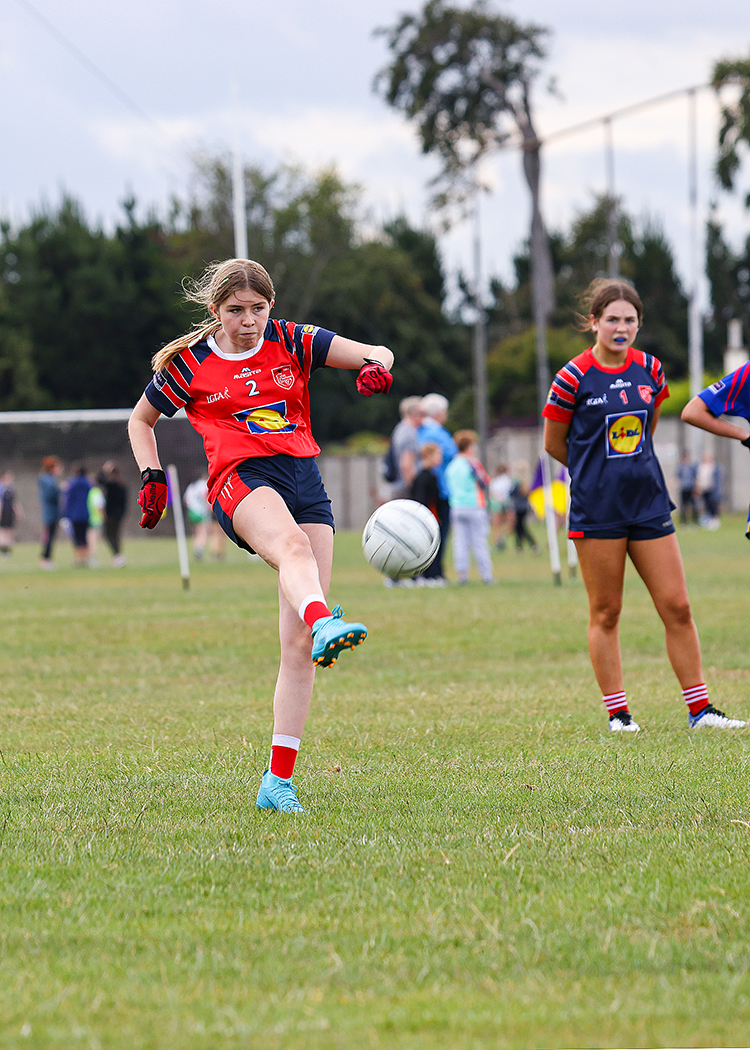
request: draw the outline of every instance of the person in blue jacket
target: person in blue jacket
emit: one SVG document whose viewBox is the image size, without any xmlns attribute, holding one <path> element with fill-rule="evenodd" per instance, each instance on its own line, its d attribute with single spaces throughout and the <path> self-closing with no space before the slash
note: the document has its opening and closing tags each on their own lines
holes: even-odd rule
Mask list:
<svg viewBox="0 0 750 1050">
<path fill-rule="evenodd" d="M 65 488 L 63 516 L 69 521 L 71 526 L 74 551 L 74 564 L 78 567 L 83 567 L 88 565 L 89 550 L 88 546 L 89 512 L 88 497 L 92 486 L 87 476 L 85 467 L 81 464 Z"/>
</svg>

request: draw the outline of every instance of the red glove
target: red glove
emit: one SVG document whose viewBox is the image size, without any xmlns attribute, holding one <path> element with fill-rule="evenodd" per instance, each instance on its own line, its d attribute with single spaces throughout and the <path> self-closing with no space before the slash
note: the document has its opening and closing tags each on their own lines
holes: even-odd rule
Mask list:
<svg viewBox="0 0 750 1050">
<path fill-rule="evenodd" d="M 359 371 L 356 382 L 358 393 L 368 397 L 376 393 L 389 393 L 393 380 L 393 376 L 381 362 L 365 358 L 366 362 Z"/>
<path fill-rule="evenodd" d="M 160 521 L 167 503 L 167 482 L 165 472 L 160 469 L 148 468 L 141 472 L 142 484 L 137 500 L 143 511 L 142 517 L 139 524 L 141 528 L 153 529 Z"/>
</svg>

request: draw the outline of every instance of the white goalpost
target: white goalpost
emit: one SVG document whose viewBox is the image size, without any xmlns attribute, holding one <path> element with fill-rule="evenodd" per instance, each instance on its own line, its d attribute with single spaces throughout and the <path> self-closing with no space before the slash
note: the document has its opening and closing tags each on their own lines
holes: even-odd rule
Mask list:
<svg viewBox="0 0 750 1050">
<path fill-rule="evenodd" d="M 128 441 L 127 424 L 132 408 L 96 409 L 0 412 L 0 475 L 8 471 L 12 474 L 18 502 L 24 510 L 16 528 L 16 540 L 22 542 L 38 541 L 41 531 L 41 518 L 37 489 L 37 480 L 45 456 L 55 456 L 62 462 L 64 480 L 83 465 L 90 478 L 95 478 L 105 462 L 117 463 L 127 489 L 127 512 L 123 526 L 124 536 L 132 538 L 143 535 L 138 526 L 141 511 L 136 502 L 141 480 Z M 202 442 L 190 424 L 183 410 L 172 418 L 162 417 L 157 424 L 161 459 L 168 464 L 171 512 L 159 528 L 162 535 L 175 535 L 179 566 L 184 588 L 189 587 L 190 573 L 180 479 L 186 484 L 206 474 L 207 467 Z"/>
</svg>

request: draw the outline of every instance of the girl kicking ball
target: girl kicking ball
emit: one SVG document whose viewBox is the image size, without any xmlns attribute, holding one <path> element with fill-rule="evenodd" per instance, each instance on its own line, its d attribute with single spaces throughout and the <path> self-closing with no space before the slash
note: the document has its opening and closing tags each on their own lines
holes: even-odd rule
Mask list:
<svg viewBox="0 0 750 1050">
<path fill-rule="evenodd" d="M 315 460 L 320 450 L 311 433 L 309 380 L 317 367 L 358 369 L 357 388 L 362 395 L 389 392 L 393 355 L 387 347 L 362 344 L 312 325 L 273 319 L 274 289 L 268 273 L 257 261 L 234 259 L 211 265 L 197 282 L 186 284 L 186 298 L 208 310 L 204 324 L 169 343 L 153 357 L 154 376 L 129 418 L 129 437 L 143 481 L 138 499 L 143 511 L 140 527 L 153 529 L 160 521 L 167 499 L 166 481 L 153 429 L 161 414 L 172 417 L 181 407 L 203 440 L 209 468 L 208 496 L 221 527 L 239 547 L 256 552 L 278 573 L 279 603 L 280 666 L 273 699 L 273 730 L 270 767 L 264 774 L 257 797 L 258 808 L 303 813 L 291 779 L 312 697 L 315 668 L 332 665 L 343 650 L 359 645 L 368 634 L 364 624 L 344 622 L 340 607 L 329 608 L 327 596 L 331 576 L 334 526 L 330 503 Z"/>
</svg>

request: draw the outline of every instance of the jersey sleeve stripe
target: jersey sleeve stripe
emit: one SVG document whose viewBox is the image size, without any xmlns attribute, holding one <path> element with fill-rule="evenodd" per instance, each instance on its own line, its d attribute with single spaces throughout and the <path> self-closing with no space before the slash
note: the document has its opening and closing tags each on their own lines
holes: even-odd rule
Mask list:
<svg viewBox="0 0 750 1050">
<path fill-rule="evenodd" d="M 558 406 L 562 411 L 571 413 L 574 409 L 577 391 L 583 374 L 578 367 L 569 361 L 556 375 L 552 383 L 548 399 L 548 404 Z"/>
<path fill-rule="evenodd" d="M 184 404 L 189 398 L 188 386 L 192 376 L 188 378 L 186 384 L 183 378 L 175 368 L 173 362 L 164 373 L 165 377 L 164 391 L 168 389 L 173 393 L 175 397 L 180 398 Z"/>
<path fill-rule="evenodd" d="M 168 380 L 161 388 L 160 393 L 173 405 L 178 409 L 184 407 L 187 402 L 187 398 L 175 393 L 171 388 L 171 385 Z"/>
<path fill-rule="evenodd" d="M 573 415 L 573 411 L 569 409 L 564 409 L 559 405 L 548 402 L 542 411 L 542 417 L 548 419 L 565 423 L 569 423 Z"/>
<path fill-rule="evenodd" d="M 745 385 L 750 375 L 750 362 L 734 373 L 728 394 L 725 401 L 727 412 L 736 407 L 738 397 L 740 392 Z"/>
<path fill-rule="evenodd" d="M 195 369 L 191 369 L 187 361 L 184 360 L 183 353 L 174 358 L 167 368 L 167 375 L 176 381 L 178 386 L 184 387 L 186 395 L 194 375 Z"/>
</svg>

